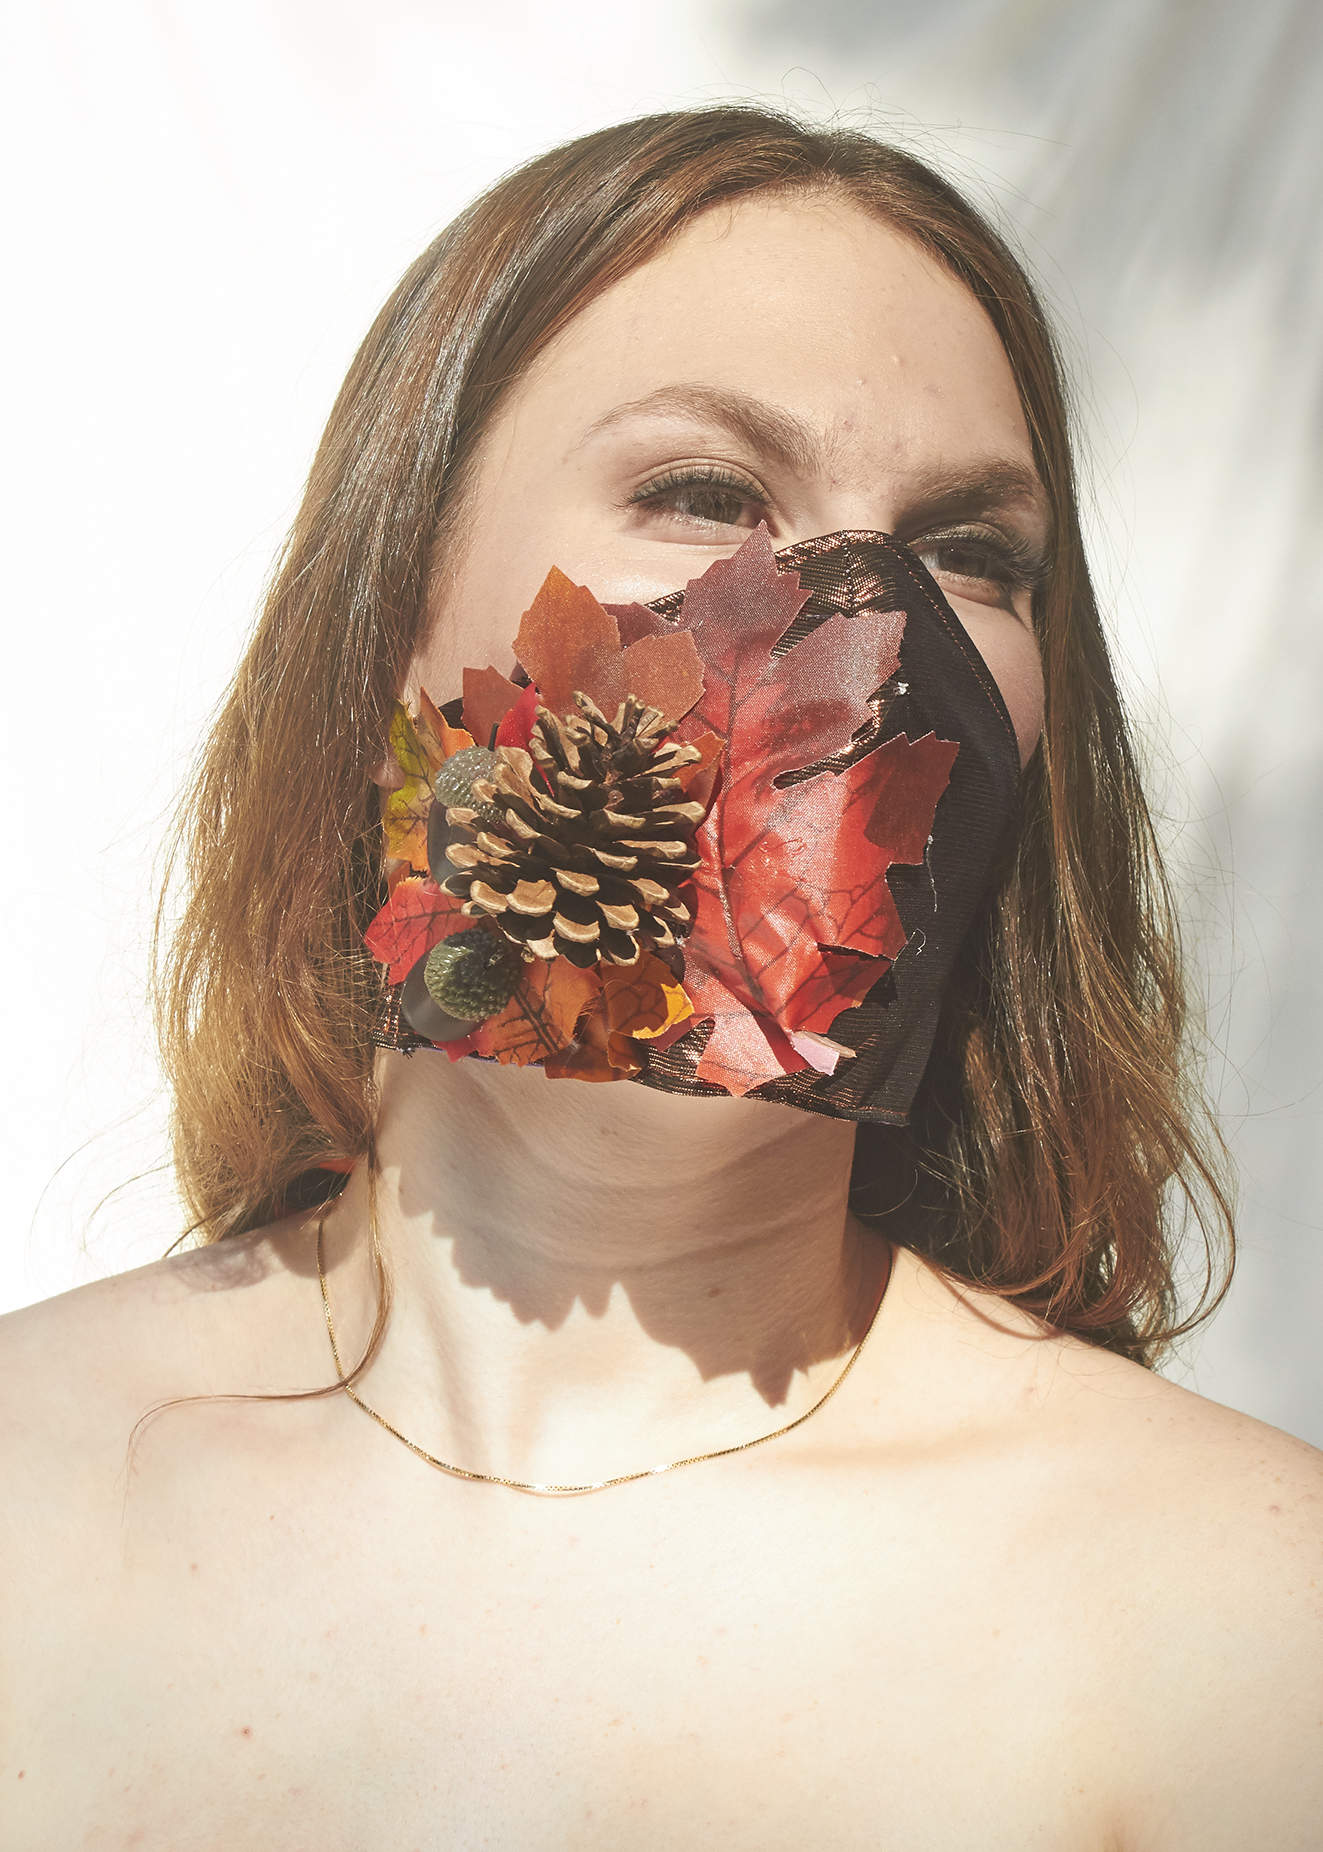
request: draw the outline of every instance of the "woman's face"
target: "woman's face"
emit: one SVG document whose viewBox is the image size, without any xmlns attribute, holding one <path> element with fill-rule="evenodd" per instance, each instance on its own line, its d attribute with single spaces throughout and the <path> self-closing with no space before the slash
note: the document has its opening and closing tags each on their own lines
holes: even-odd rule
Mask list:
<svg viewBox="0 0 1323 1852">
<path fill-rule="evenodd" d="M 464 665 L 510 668 L 518 621 L 553 563 L 605 603 L 644 602 L 683 586 L 766 522 L 775 547 L 844 528 L 883 530 L 909 542 L 935 577 L 998 681 L 1027 759 L 1041 730 L 1043 687 L 1029 609 L 1048 546 L 1049 515 L 1009 364 L 991 323 L 967 290 L 902 236 L 850 205 L 819 196 L 786 200 L 756 197 L 709 212 L 579 315 L 536 361 L 492 423 L 478 457 L 462 544 L 444 564 L 433 594 L 431 626 L 408 679 L 442 701 L 459 692 Z"/>
</svg>

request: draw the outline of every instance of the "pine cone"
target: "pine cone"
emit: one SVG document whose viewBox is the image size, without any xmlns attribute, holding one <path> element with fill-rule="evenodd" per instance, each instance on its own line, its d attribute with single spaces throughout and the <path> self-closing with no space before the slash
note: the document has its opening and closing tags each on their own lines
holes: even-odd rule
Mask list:
<svg viewBox="0 0 1323 1852">
<path fill-rule="evenodd" d="M 500 746 L 491 775 L 472 781 L 473 806 L 447 807 L 447 858 L 458 871 L 441 882 L 446 891 L 465 900 L 464 913 L 487 918 L 508 938 L 544 960 L 560 955 L 583 969 L 605 959 L 620 966 L 636 963 L 641 948 L 663 951 L 687 935 L 694 921 L 679 891 L 701 863 L 692 838 L 704 806 L 683 800 L 678 770 L 702 758 L 696 749 L 672 738 L 662 712 L 629 695 L 610 723 L 586 695 L 574 694 L 581 714 L 562 718 L 541 707 L 527 750 Z"/>
</svg>

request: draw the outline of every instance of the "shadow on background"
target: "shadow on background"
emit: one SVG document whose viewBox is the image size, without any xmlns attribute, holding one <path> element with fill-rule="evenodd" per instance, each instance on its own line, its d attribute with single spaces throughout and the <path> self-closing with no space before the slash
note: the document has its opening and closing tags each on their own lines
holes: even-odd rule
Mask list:
<svg viewBox="0 0 1323 1852">
<path fill-rule="evenodd" d="M 1243 1261 L 1230 1302 L 1188 1357 L 1187 1381 L 1323 1445 L 1323 1256 L 1315 1170 L 1323 1141 L 1323 890 L 1317 849 L 1323 823 L 1323 604 L 1320 431 L 1323 391 L 1323 171 L 1316 127 L 1323 118 L 1323 11 L 1309 0 L 1103 0 L 933 0 L 921 9 L 893 0 L 825 0 L 808 10 L 789 0 L 752 1 L 738 12 L 741 39 L 815 72 L 848 119 L 908 142 L 997 209 L 1057 307 L 1080 384 L 1096 561 L 1133 709 L 1151 746 L 1153 774 L 1192 945 L 1204 975 L 1213 1058 L 1210 1078 L 1240 1170 Z"/>
</svg>

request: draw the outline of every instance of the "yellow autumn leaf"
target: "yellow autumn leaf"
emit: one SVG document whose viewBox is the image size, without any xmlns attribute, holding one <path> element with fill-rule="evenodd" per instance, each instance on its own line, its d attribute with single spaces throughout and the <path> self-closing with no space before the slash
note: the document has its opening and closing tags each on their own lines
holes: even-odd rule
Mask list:
<svg viewBox="0 0 1323 1852">
<path fill-rule="evenodd" d="M 390 723 L 389 743 L 396 760 L 407 779 L 420 780 L 430 784 L 431 768 L 427 752 L 419 738 L 413 720 L 402 703 L 396 701 Z"/>
</svg>

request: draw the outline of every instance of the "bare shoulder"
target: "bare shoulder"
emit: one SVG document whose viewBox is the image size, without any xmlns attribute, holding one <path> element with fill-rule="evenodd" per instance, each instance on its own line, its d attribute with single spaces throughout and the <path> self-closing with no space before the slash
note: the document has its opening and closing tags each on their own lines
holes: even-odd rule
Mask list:
<svg viewBox="0 0 1323 1852">
<path fill-rule="evenodd" d="M 133 1426 L 152 1406 L 176 1397 L 291 1386 L 290 1368 L 300 1362 L 272 1339 L 274 1329 L 302 1332 L 304 1322 L 281 1315 L 294 1293 L 306 1292 L 312 1252 L 304 1232 L 291 1223 L 198 1249 L 83 1287 L 0 1318 L 0 1466 L 29 1513 L 45 1499 L 77 1498 L 81 1478 L 100 1473 L 108 1452 L 122 1453 Z"/>
<path fill-rule="evenodd" d="M 1323 1813 L 1323 1453 L 1290 1435 L 1192 1393 L 1131 1362 L 1073 1339 L 1045 1335 L 1012 1306 L 953 1284 L 909 1256 L 899 1272 L 901 1366 L 925 1381 L 937 1411 L 933 1445 L 978 1490 L 982 1548 L 1000 1537 L 1034 1631 L 1060 1636 L 1063 1663 L 1078 1666 L 1097 1741 L 1106 1745 L 1102 1783 L 1114 1792 L 1119 1843 L 1147 1852 L 1263 1845 L 1312 1848 Z"/>
<path fill-rule="evenodd" d="M 1265 1423 L 1201 1397 L 1134 1362 L 1074 1338 L 1048 1333 L 1012 1304 L 950 1280 L 912 1255 L 901 1255 L 898 1267 L 902 1363 L 914 1381 L 941 1373 L 936 1419 L 941 1423 L 982 1418 L 1008 1440 L 1018 1437 L 1076 1461 L 1079 1471 L 1121 1476 L 1157 1508 L 1186 1506 L 1237 1514 L 1241 1524 L 1271 1524 L 1271 1534 L 1323 1540 L 1323 1452 Z M 929 1361 L 925 1371 L 917 1367 L 920 1352 Z"/>
</svg>

